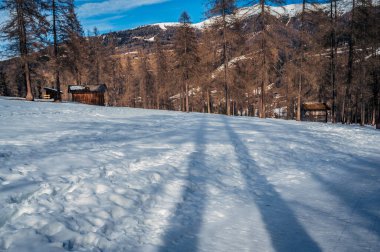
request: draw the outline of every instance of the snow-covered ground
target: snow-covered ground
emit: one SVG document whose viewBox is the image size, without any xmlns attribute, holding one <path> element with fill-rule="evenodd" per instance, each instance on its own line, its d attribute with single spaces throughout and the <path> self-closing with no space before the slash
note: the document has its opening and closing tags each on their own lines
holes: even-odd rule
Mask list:
<svg viewBox="0 0 380 252">
<path fill-rule="evenodd" d="M 121 108 L 94 107 L 76 104 L 35 103 L 0 99 L 0 251 L 224 251 L 380 251 L 380 132 L 370 128 L 276 120 L 196 114 Z"/>
</svg>

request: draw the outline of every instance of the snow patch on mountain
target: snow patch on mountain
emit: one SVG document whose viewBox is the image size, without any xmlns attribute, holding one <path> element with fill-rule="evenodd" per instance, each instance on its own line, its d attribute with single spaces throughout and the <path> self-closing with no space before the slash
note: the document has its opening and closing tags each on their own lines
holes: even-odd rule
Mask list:
<svg viewBox="0 0 380 252">
<path fill-rule="evenodd" d="M 266 10 L 270 12 L 273 16 L 283 16 L 294 17 L 302 12 L 303 4 L 287 4 L 289 5 L 277 6 L 265 6 Z M 243 19 L 260 13 L 262 7 L 258 4 L 247 7 L 243 7 L 238 9 L 236 15 L 237 18 Z M 306 4 L 306 11 L 313 11 L 318 10 L 328 11 L 330 7 L 330 3 L 326 3 L 322 4 Z M 337 2 L 338 13 L 344 13 L 350 11 L 351 7 L 351 0 L 342 0 Z M 202 29 L 213 24 L 219 17 L 213 17 L 197 23 L 192 24 L 192 28 L 193 27 L 197 29 Z M 170 22 L 168 23 L 158 23 L 152 25 L 157 25 L 163 30 L 167 30 L 168 27 L 176 27 L 181 24 L 177 22 Z"/>
</svg>

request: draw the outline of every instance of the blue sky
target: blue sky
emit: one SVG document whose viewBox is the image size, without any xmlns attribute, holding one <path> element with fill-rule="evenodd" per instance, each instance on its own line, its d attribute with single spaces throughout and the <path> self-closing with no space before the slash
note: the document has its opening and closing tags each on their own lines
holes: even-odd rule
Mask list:
<svg viewBox="0 0 380 252">
<path fill-rule="evenodd" d="M 206 4 L 207 0 L 75 0 L 78 15 L 85 31 L 92 30 L 96 26 L 100 32 L 105 33 L 111 31 L 115 31 L 138 27 L 138 26 L 143 25 L 162 22 L 176 22 L 183 11 L 187 11 L 190 15 L 194 23 L 202 21 L 204 18 L 204 13 L 206 9 Z M 0 13 L 0 25 L 7 17 L 6 13 Z M 296 2 L 301 2 L 301 0 L 284 0 L 289 3 Z"/>
<path fill-rule="evenodd" d="M 77 10 L 80 19 L 85 30 L 92 30 L 95 26 L 102 32 L 114 31 L 137 27 L 137 26 L 161 22 L 176 22 L 183 11 L 187 11 L 190 15 L 193 22 L 199 22 L 204 18 L 205 0 L 76 0 Z"/>
<path fill-rule="evenodd" d="M 176 22 L 183 11 L 187 11 L 190 15 L 194 23 L 202 21 L 204 18 L 204 13 L 206 9 L 206 4 L 207 0 L 76 0 L 77 10 L 80 19 L 85 31 L 92 30 L 96 26 L 100 32 L 104 33 L 111 31 L 115 31 L 138 27 L 137 26 L 162 22 Z M 299 2 L 302 0 L 286 0 L 287 3 Z"/>
</svg>

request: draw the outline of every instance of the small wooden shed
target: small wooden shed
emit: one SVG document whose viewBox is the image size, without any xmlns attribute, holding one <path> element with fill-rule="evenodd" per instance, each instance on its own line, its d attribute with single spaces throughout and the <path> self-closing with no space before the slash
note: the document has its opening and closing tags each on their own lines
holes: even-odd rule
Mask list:
<svg viewBox="0 0 380 252">
<path fill-rule="evenodd" d="M 53 88 L 46 87 L 44 88 L 43 97 L 45 99 L 52 99 L 56 100 L 58 95 L 58 90 Z M 63 94 L 62 90 L 61 92 L 60 90 L 61 95 Z"/>
<path fill-rule="evenodd" d="M 92 105 L 105 106 L 105 94 L 107 90 L 107 88 L 105 84 L 100 84 L 102 85 L 69 85 L 68 90 L 69 94 L 71 94 L 71 99 L 73 102 L 77 102 Z"/>
<path fill-rule="evenodd" d="M 328 114 L 331 109 L 326 103 L 316 102 L 308 102 L 303 104 L 302 105 L 302 120 L 304 121 L 325 122 L 327 123 L 328 119 Z"/>
</svg>

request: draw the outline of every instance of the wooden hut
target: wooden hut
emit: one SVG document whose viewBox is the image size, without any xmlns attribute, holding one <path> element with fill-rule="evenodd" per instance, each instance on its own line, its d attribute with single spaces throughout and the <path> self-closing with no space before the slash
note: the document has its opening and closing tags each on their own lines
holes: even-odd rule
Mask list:
<svg viewBox="0 0 380 252">
<path fill-rule="evenodd" d="M 305 121 L 323 122 L 327 123 L 328 119 L 328 113 L 331 109 L 326 103 L 314 102 L 310 102 L 302 104 L 302 120 Z"/>
<path fill-rule="evenodd" d="M 58 95 L 58 90 L 53 88 L 46 87 L 44 88 L 43 97 L 45 99 L 52 99 L 56 100 Z M 63 94 L 62 90 L 61 92 L 60 90 L 61 95 Z"/>
<path fill-rule="evenodd" d="M 105 106 L 105 94 L 107 90 L 107 88 L 105 84 L 100 84 L 102 85 L 69 85 L 68 90 L 69 94 L 71 94 L 71 99 L 73 102 L 77 102 L 92 105 Z"/>
</svg>

